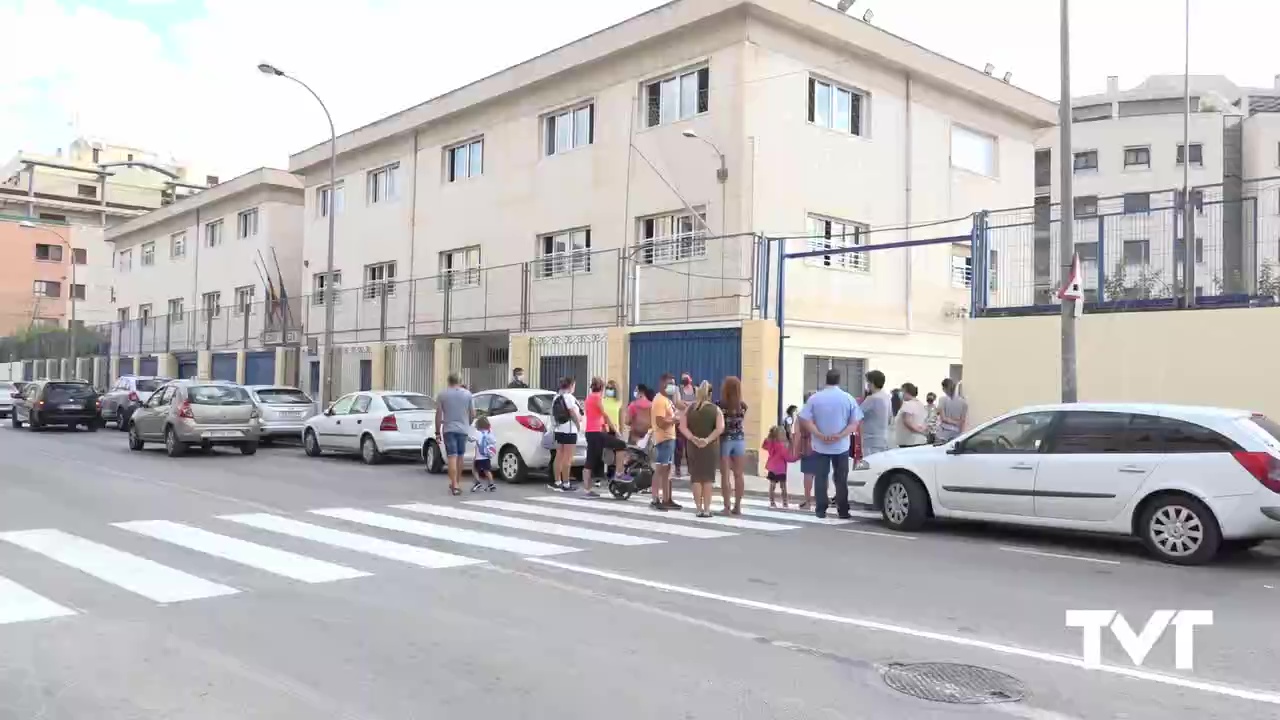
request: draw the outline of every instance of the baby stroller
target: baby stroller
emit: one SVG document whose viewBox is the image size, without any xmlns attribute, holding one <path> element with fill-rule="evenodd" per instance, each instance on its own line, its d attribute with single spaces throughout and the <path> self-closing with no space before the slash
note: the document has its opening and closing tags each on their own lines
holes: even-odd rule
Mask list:
<svg viewBox="0 0 1280 720">
<path fill-rule="evenodd" d="M 634 494 L 650 488 L 652 483 L 653 475 L 653 468 L 648 451 L 647 437 L 639 443 L 626 446 L 627 461 L 624 467 L 619 469 L 618 474 L 609 481 L 608 487 L 610 492 L 616 499 L 627 500 Z"/>
</svg>

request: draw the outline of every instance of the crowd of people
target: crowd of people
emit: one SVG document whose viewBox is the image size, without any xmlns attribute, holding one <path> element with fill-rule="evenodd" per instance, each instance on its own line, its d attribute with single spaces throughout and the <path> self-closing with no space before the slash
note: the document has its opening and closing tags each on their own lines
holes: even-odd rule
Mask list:
<svg viewBox="0 0 1280 720">
<path fill-rule="evenodd" d="M 625 406 L 617 381 L 593 377 L 584 401 L 578 401 L 576 378 L 562 378 L 551 408 L 550 440 L 556 452 L 547 488 L 560 492 L 578 492 L 571 471 L 580 433 L 585 436 L 586 454 L 580 489 L 589 497 L 599 497 L 595 484 L 625 470 L 629 446 L 644 447 L 654 467 L 650 506 L 655 511 L 681 510 L 672 493 L 673 479 L 689 478 L 697 517 L 711 517 L 716 476 L 720 476 L 721 515 L 741 515 L 745 487 L 746 439 L 745 424 L 749 409 L 742 397 L 742 383 L 735 375 L 724 378 L 717 391 L 708 380 L 696 383 L 691 375 L 665 373 L 653 387 L 637 382 Z M 866 373 L 862 395 L 857 398 L 842 388 L 840 371 L 828 371 L 824 388 L 806 393 L 802 406 L 790 405 L 779 425 L 772 427 L 761 445 L 768 479 L 770 506 L 790 508 L 787 480 L 790 465 L 799 463 L 805 492 L 798 506 L 823 518 L 833 503 L 839 517 L 850 517 L 847 480 L 851 462 L 889 449 L 947 442 L 964 431 L 968 409 L 958 382 L 944 378 L 941 398 L 930 391 L 921 401 L 919 388 L 910 381 L 888 391 L 886 375 L 877 369 Z M 453 374 L 437 399 L 437 435 L 447 457 L 451 493 L 460 494 L 461 460 L 470 436 L 471 394 Z M 473 492 L 495 490 L 489 465 L 495 449 L 487 423 L 482 427 L 476 422 L 478 434 Z M 509 387 L 528 387 L 518 367 Z M 834 485 L 834 495 L 828 496 L 828 484 Z"/>
</svg>

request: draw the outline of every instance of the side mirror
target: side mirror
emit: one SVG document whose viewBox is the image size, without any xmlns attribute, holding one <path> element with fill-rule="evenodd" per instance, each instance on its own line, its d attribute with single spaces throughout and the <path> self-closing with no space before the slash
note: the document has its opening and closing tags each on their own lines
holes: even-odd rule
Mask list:
<svg viewBox="0 0 1280 720">
<path fill-rule="evenodd" d="M 946 452 L 946 454 L 951 455 L 958 455 L 964 453 L 964 449 L 963 444 L 959 442 L 955 442 Z"/>
<path fill-rule="evenodd" d="M 330 416 L 334 415 L 334 406 L 335 405 L 331 404 L 324 410 L 323 415 Z"/>
<path fill-rule="evenodd" d="M 18 392 L 13 392 L 9 394 L 12 399 L 20 399 L 22 396 L 22 394 Z"/>
</svg>

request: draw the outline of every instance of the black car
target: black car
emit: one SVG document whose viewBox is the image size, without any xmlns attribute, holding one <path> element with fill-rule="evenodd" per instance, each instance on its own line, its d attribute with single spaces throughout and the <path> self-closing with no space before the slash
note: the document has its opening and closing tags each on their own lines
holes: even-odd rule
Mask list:
<svg viewBox="0 0 1280 720">
<path fill-rule="evenodd" d="M 73 429 L 80 425 L 91 431 L 96 430 L 103 424 L 100 415 L 100 395 L 89 383 L 77 381 L 37 381 L 26 385 L 21 391 L 13 394 L 13 410 L 10 421 L 14 428 L 21 428 L 25 422 L 33 432 L 51 426 L 64 426 Z"/>
</svg>

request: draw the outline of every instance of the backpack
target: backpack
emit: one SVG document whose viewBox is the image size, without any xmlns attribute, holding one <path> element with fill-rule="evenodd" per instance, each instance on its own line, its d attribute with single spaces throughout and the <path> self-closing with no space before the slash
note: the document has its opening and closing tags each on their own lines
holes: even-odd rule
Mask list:
<svg viewBox="0 0 1280 720">
<path fill-rule="evenodd" d="M 552 407 L 552 418 L 556 425 L 561 425 L 571 421 L 572 416 L 563 395 L 558 393 Z"/>
</svg>

